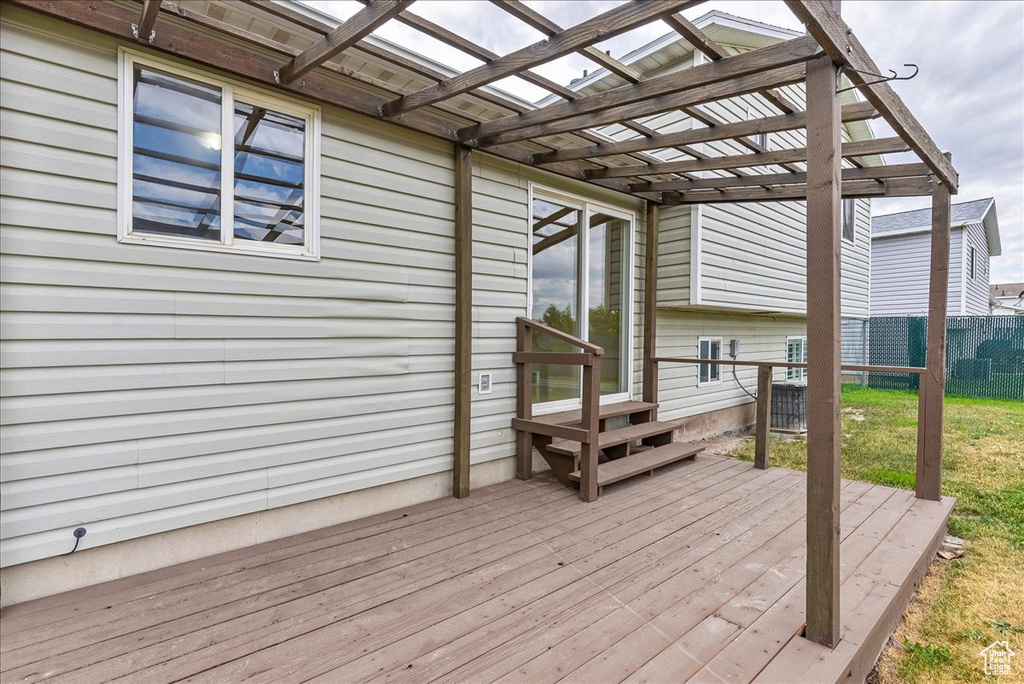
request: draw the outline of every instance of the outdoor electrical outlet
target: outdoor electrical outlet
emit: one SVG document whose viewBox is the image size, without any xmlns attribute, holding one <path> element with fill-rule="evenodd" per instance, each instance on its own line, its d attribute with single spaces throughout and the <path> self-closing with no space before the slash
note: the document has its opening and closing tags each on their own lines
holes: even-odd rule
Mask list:
<svg viewBox="0 0 1024 684">
<path fill-rule="evenodd" d="M 478 379 L 478 394 L 490 394 L 492 391 L 492 377 L 490 373 L 480 373 Z"/>
</svg>

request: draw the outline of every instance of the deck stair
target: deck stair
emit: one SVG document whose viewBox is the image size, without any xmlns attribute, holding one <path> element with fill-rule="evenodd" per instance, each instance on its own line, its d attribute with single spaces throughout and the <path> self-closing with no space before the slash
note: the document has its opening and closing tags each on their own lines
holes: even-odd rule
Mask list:
<svg viewBox="0 0 1024 684">
<path fill-rule="evenodd" d="M 704 447 L 674 441 L 675 424 L 654 420 L 659 405 L 640 401 L 629 401 L 600 406 L 598 442 L 601 458 L 598 467 L 598 487 L 600 493 L 605 485 L 643 474 L 653 475 L 656 469 L 684 459 L 693 459 Z M 558 428 L 581 428 L 581 411 L 575 410 L 538 416 L 529 420 L 517 420 L 515 427 L 532 433 L 534 446 L 545 459 L 558 479 L 567 486 L 576 486 L 581 480 L 580 464 L 581 442 L 549 434 L 559 432 Z M 626 424 L 610 428 L 613 419 L 623 419 Z"/>
</svg>

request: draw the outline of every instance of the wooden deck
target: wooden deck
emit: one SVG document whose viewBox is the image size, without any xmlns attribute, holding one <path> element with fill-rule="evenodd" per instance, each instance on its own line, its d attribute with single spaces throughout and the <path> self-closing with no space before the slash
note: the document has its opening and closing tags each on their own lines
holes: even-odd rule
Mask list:
<svg viewBox="0 0 1024 684">
<path fill-rule="evenodd" d="M 803 639 L 806 480 L 804 474 L 782 469 L 756 470 L 748 463 L 698 454 L 695 461 L 671 466 L 656 476 L 609 486 L 602 498 L 588 505 L 548 475 L 481 489 L 465 500 L 449 498 L 5 609 L 0 614 L 2 682 L 175 682 L 516 682 L 847 682 L 862 681 L 942 539 L 953 500 L 917 501 L 911 492 L 847 481 L 842 489 L 842 642 L 832 651 Z"/>
</svg>

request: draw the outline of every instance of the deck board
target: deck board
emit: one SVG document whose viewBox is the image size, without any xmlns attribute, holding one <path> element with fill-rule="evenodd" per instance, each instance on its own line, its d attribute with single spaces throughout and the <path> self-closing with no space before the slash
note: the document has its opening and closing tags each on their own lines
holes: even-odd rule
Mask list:
<svg viewBox="0 0 1024 684">
<path fill-rule="evenodd" d="M 806 477 L 777 467 L 763 472 L 739 461 L 698 454 L 695 460 L 666 467 L 656 477 L 610 485 L 601 499 L 588 505 L 547 475 L 485 488 L 464 500 L 444 499 L 4 609 L 0 614 L 2 681 L 88 682 L 250 681 L 255 682 L 549 682 L 850 681 L 847 675 L 863 677 L 923 573 L 942 533 L 953 501 L 918 501 L 909 492 L 845 481 L 842 492 L 842 579 L 843 639 L 833 652 L 803 640 Z"/>
</svg>

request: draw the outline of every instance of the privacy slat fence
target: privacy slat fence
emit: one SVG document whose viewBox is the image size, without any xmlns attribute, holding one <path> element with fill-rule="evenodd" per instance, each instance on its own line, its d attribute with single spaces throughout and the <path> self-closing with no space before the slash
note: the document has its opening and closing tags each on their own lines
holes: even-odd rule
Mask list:
<svg viewBox="0 0 1024 684">
<path fill-rule="evenodd" d="M 1024 400 L 1024 316 L 955 316 L 947 318 L 946 394 L 987 398 Z M 927 319 L 923 317 L 873 317 L 860 321 L 845 321 L 843 328 L 843 362 L 889 366 L 924 366 L 927 349 Z M 883 389 L 919 389 L 919 374 L 865 373 L 863 380 L 868 386 Z"/>
</svg>

